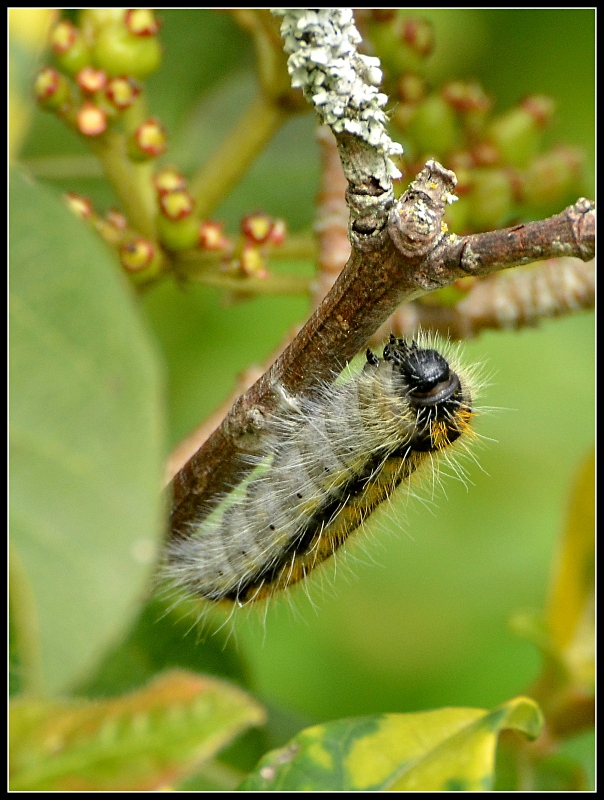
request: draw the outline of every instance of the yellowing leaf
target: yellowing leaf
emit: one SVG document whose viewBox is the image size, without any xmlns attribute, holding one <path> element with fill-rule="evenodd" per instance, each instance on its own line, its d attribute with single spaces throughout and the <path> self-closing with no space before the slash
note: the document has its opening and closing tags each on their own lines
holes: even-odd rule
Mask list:
<svg viewBox="0 0 604 800">
<path fill-rule="evenodd" d="M 268 753 L 240 788 L 246 790 L 310 791 L 315 790 L 349 791 L 360 790 L 471 790 L 490 789 L 492 784 L 497 737 L 500 731 L 509 728 L 522 732 L 532 739 L 541 731 L 542 717 L 538 707 L 531 699 L 519 697 L 491 711 L 468 708 L 451 708 L 408 714 L 390 714 L 339 720 L 304 730 L 282 749 Z"/>
<path fill-rule="evenodd" d="M 48 701 L 23 697 L 11 704 L 11 789 L 37 791 L 75 791 L 154 790 L 176 782 L 212 757 L 247 727 L 261 725 L 265 717 L 262 707 L 252 698 L 236 687 L 215 679 L 180 670 L 163 673 L 147 687 L 122 697 L 96 701 L 75 699 L 60 701 Z"/>
<path fill-rule="evenodd" d="M 573 676 L 582 685 L 591 685 L 593 681 L 594 659 L 594 610 L 595 552 L 595 461 L 593 451 L 582 466 L 572 494 L 566 528 L 555 568 L 547 614 L 548 627 L 553 644 Z"/>
</svg>

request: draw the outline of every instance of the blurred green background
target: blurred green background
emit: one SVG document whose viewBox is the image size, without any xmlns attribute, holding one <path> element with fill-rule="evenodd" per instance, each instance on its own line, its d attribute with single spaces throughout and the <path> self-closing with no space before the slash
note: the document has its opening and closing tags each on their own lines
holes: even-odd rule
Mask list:
<svg viewBox="0 0 604 800">
<path fill-rule="evenodd" d="M 542 323 L 537 329 L 486 334 L 465 346 L 467 360 L 485 362 L 491 378 L 480 403 L 500 410 L 484 413 L 477 430 L 489 440 L 476 452 L 480 467 L 469 461 L 470 486 L 448 479 L 433 508 L 402 496 L 371 522 L 368 536 L 358 534 L 334 572 L 328 567 L 310 585 L 314 608 L 300 590 L 271 604 L 264 624 L 261 614 L 236 614 L 232 625 L 240 655 L 248 664 L 252 690 L 270 705 L 287 709 L 307 723 L 381 711 L 402 712 L 450 705 L 490 707 L 524 691 L 536 676 L 540 661 L 535 647 L 511 633 L 507 620 L 517 610 L 544 606 L 552 558 L 563 527 L 571 483 L 594 438 L 594 318 L 590 312 Z M 436 25 L 437 52 L 429 76 L 436 82 L 455 77 L 479 79 L 504 110 L 527 93 L 542 92 L 557 99 L 557 114 L 547 139 L 582 146 L 591 160 L 594 150 L 594 10 L 503 10 L 423 11 Z M 165 283 L 145 296 L 141 310 L 153 332 L 165 368 L 169 445 L 175 445 L 228 395 L 240 370 L 262 361 L 290 327 L 305 318 L 307 303 L 301 298 L 264 298 L 228 306 L 214 289 Z M 226 14 L 200 10 L 160 11 L 166 61 L 148 82 L 150 106 L 168 127 L 172 145 L 164 161 L 190 173 L 218 145 L 254 91 L 253 52 L 249 41 Z M 312 225 L 318 170 L 313 116 L 309 114 L 290 120 L 215 214 L 235 233 L 241 216 L 259 208 L 285 219 L 293 232 Z M 87 152 L 54 117 L 36 112 L 21 157 L 43 173 L 44 157 Z M 58 191 L 77 191 L 89 195 L 101 211 L 116 201 L 102 179 L 91 176 L 47 180 Z M 311 270 L 311 265 L 286 264 L 283 269 Z"/>
</svg>

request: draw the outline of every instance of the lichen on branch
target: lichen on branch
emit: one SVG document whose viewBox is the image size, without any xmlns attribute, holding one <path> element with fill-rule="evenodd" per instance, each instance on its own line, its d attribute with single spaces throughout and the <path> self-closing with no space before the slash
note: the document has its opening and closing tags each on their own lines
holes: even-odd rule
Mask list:
<svg viewBox="0 0 604 800">
<path fill-rule="evenodd" d="M 383 78 L 378 58 L 357 53 L 357 46 L 362 40 L 355 24 L 352 8 L 332 9 L 274 9 L 273 13 L 283 17 L 281 28 L 285 51 L 289 54 L 288 67 L 293 87 L 301 87 L 322 121 L 330 126 L 335 134 L 346 132 L 358 137 L 387 156 L 402 154 L 402 146 L 391 139 L 385 127 L 387 118 L 383 109 L 388 101 L 387 95 L 377 90 Z M 386 167 L 390 177 L 397 178 L 402 175 L 391 160 L 387 158 Z"/>
</svg>

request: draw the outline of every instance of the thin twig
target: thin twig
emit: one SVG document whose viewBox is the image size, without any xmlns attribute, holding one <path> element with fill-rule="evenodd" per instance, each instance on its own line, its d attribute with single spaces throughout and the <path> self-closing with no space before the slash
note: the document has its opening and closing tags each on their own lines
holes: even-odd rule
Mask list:
<svg viewBox="0 0 604 800">
<path fill-rule="evenodd" d="M 510 271 L 501 272 L 480 280 L 470 289 L 465 297 L 453 306 L 426 305 L 421 302 L 409 303 L 398 308 L 387 322 L 372 337 L 371 344 L 378 344 L 390 333 L 405 337 L 414 335 L 418 329 L 431 330 L 456 339 L 472 339 L 485 329 L 516 329 L 537 324 L 541 319 L 559 316 L 593 308 L 595 300 L 595 262 L 584 262 L 574 258 L 559 258 Z"/>
</svg>

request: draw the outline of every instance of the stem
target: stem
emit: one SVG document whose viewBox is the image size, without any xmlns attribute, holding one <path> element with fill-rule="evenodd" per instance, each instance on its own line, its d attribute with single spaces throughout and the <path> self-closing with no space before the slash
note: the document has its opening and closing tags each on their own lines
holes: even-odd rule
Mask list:
<svg viewBox="0 0 604 800">
<path fill-rule="evenodd" d="M 111 185 L 123 207 L 124 212 L 137 232 L 153 241 L 156 237 L 154 223 L 155 205 L 151 180 L 152 164 L 135 165 L 127 159 L 124 137 L 116 133 L 109 133 L 96 139 L 91 139 L 89 144 L 92 151 L 100 161 L 104 174 Z"/>
<path fill-rule="evenodd" d="M 43 695 L 43 676 L 39 635 L 38 617 L 35 598 L 26 570 L 15 548 L 11 542 L 10 547 L 9 574 L 9 596 L 11 613 L 14 625 L 16 644 L 19 660 L 22 693 L 28 693 L 38 695 Z"/>
<path fill-rule="evenodd" d="M 190 190 L 196 201 L 197 214 L 202 219 L 207 218 L 238 182 L 251 165 L 254 159 L 286 119 L 289 113 L 259 92 L 226 139 L 213 154 L 190 183 Z"/>
<path fill-rule="evenodd" d="M 298 276 L 271 274 L 266 278 L 242 278 L 214 272 L 200 273 L 196 275 L 188 272 L 188 278 L 199 283 L 236 293 L 243 296 L 284 295 L 309 294 L 312 279 Z"/>
</svg>

